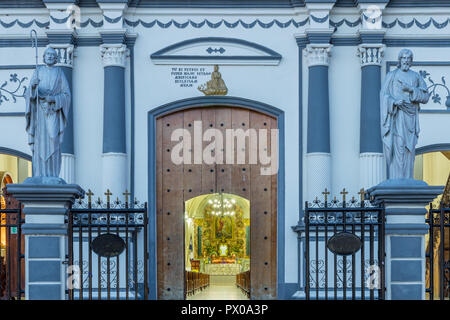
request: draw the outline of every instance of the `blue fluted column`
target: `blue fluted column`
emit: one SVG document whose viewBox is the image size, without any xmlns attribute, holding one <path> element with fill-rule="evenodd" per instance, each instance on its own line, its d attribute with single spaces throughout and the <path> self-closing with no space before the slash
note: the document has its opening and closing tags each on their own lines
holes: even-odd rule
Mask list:
<svg viewBox="0 0 450 320">
<path fill-rule="evenodd" d="M 361 97 L 360 130 L 360 186 L 366 189 L 376 185 L 385 179 L 385 173 L 383 153 L 380 126 L 380 97 L 379 95 L 381 87 L 381 65 L 384 52 L 384 45 L 381 45 L 381 39 L 379 43 L 364 43 L 358 46 L 358 54 L 360 58 L 361 66 Z"/>
<path fill-rule="evenodd" d="M 307 181 L 307 200 L 311 200 L 320 195 L 325 188 L 331 189 L 331 165 L 330 142 L 329 92 L 328 77 L 328 69 L 329 59 L 331 55 L 331 45 L 327 43 L 313 43 L 306 46 L 305 51 L 305 55 L 307 59 L 309 70 L 308 88 L 307 149 L 306 159 L 307 165 L 306 175 Z"/>
<path fill-rule="evenodd" d="M 127 52 L 127 48 L 125 44 L 118 43 L 110 44 L 108 43 L 101 45 L 101 55 L 103 60 L 104 70 L 104 103 L 103 126 L 102 183 L 103 190 L 109 189 L 113 194 L 120 195 L 127 187 L 127 165 L 126 142 L 125 103 L 125 72 Z"/>
<path fill-rule="evenodd" d="M 49 40 L 49 47 L 55 49 L 58 55 L 58 61 L 57 65 L 62 69 L 68 81 L 72 97 L 71 109 L 67 118 L 67 125 L 64 132 L 63 142 L 61 148 L 62 153 L 61 157 L 62 159 L 60 177 L 70 184 L 75 182 L 75 163 L 74 140 L 74 125 L 73 121 L 75 109 L 73 102 L 74 91 L 73 93 L 72 79 L 74 55 L 74 46 L 73 44 L 75 39 L 76 33 L 75 31 L 60 30 L 50 30 L 46 32 Z"/>
</svg>

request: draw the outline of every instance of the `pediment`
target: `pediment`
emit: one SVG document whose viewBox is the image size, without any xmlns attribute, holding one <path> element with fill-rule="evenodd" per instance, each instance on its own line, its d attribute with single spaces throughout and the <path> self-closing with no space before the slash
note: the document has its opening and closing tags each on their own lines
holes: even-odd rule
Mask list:
<svg viewBox="0 0 450 320">
<path fill-rule="evenodd" d="M 191 39 L 176 43 L 151 54 L 150 59 L 156 64 L 187 64 L 191 65 L 196 64 L 246 65 L 278 65 L 281 59 L 281 55 L 273 50 L 259 44 L 240 39 L 232 38 L 210 37 L 199 38 Z"/>
</svg>

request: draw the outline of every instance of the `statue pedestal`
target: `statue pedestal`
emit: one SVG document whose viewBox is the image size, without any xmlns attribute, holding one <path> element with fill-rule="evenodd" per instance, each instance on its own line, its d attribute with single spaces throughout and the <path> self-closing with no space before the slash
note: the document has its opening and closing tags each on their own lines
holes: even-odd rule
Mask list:
<svg viewBox="0 0 450 320">
<path fill-rule="evenodd" d="M 443 192 L 443 186 L 429 186 L 426 182 L 410 179 L 389 179 L 371 188 L 367 191 L 370 197 L 371 202 L 375 204 L 384 203 L 386 216 L 385 238 L 386 252 L 385 262 L 386 288 L 386 300 L 425 300 L 425 236 L 428 232 L 428 225 L 424 222 L 427 211 L 426 206 Z"/>
<path fill-rule="evenodd" d="M 73 184 L 67 184 L 60 178 L 45 178 L 46 182 L 54 182 L 58 184 L 36 184 L 32 182 L 43 181 L 41 177 L 28 178 L 23 184 L 7 184 L 7 192 L 24 205 L 25 222 L 22 228 L 22 232 L 25 236 L 25 299 L 30 300 L 62 300 L 66 298 L 67 277 L 66 273 L 67 233 L 67 224 L 65 220 L 67 211 L 76 198 L 84 196 L 84 191 L 80 186 Z"/>
</svg>

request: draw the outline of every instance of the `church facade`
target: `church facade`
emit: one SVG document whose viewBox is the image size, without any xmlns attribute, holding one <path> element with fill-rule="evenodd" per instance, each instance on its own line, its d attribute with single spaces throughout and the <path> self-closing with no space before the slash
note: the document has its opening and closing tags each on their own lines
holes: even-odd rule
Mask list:
<svg viewBox="0 0 450 320">
<path fill-rule="evenodd" d="M 255 297 L 271 299 L 302 298 L 305 272 L 302 247 L 295 227 L 303 223 L 305 202 L 324 197 L 351 197 L 387 179 L 380 128 L 380 89 L 386 73 L 397 68 L 399 50 L 409 48 L 414 54 L 412 68 L 422 76 L 430 93 L 429 102 L 420 106 L 420 132 L 416 152 L 414 177 L 431 185 L 445 185 L 450 171 L 450 91 L 446 81 L 450 76 L 449 1 L 389 0 L 262 0 L 220 1 L 136 0 L 8 0 L 0 2 L 0 129 L 0 169 L 2 184 L 22 182 L 31 175 L 31 152 L 25 127 L 25 92 L 37 61 L 40 66 L 45 47 L 54 48 L 71 89 L 72 105 L 64 135 L 61 176 L 67 183 L 75 183 L 93 193 L 93 198 L 104 197 L 105 191 L 122 200 L 124 193 L 148 204 L 149 299 L 182 299 L 185 295 L 184 270 L 194 268 L 191 261 L 204 259 L 207 246 L 201 238 L 214 214 L 214 199 L 221 200 L 223 217 L 223 195 L 228 195 L 229 214 L 238 216 L 211 222 L 212 243 L 218 248 L 215 254 L 231 259 L 231 246 L 241 245 L 242 262 L 248 263 Z M 30 32 L 34 29 L 37 34 L 37 49 L 33 47 Z M 205 211 L 204 215 L 194 213 L 199 208 Z M 235 230 L 228 223 L 239 223 Z M 425 276 L 425 265 L 418 272 Z"/>
</svg>

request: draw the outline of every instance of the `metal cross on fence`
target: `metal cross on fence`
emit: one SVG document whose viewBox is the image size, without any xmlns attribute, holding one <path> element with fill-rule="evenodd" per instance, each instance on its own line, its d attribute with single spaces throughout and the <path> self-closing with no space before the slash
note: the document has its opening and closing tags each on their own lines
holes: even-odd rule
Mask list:
<svg viewBox="0 0 450 320">
<path fill-rule="evenodd" d="M 112 194 L 108 188 L 106 193 L 104 193 L 107 197 L 107 202 L 109 205 L 110 201 L 110 197 Z"/>
<path fill-rule="evenodd" d="M 364 202 L 365 191 L 364 188 L 361 188 L 359 192 L 357 193 L 361 196 L 360 197 L 361 204 L 365 203 Z"/>
<path fill-rule="evenodd" d="M 324 195 L 324 200 L 325 204 L 326 204 L 328 200 L 328 195 L 331 193 L 326 189 L 328 188 L 325 188 L 324 192 L 321 193 Z"/>
<path fill-rule="evenodd" d="M 95 194 L 90 190 L 92 189 L 88 189 L 88 193 L 85 194 L 88 196 L 88 203 L 91 204 L 92 200 L 92 196 Z"/>
<path fill-rule="evenodd" d="M 343 189 L 340 193 L 342 196 L 343 194 L 343 201 L 345 204 L 346 200 L 346 196 L 349 192 L 345 190 L 345 188 L 343 188 Z"/>
<path fill-rule="evenodd" d="M 125 197 L 125 203 L 128 204 L 129 200 L 129 196 L 132 194 L 126 189 L 126 190 L 123 194 Z"/>
</svg>

